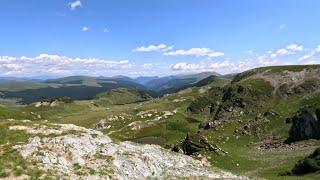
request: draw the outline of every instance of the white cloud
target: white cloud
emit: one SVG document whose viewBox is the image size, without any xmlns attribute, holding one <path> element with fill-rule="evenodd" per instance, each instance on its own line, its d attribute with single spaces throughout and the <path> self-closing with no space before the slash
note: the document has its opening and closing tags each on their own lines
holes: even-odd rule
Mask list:
<svg viewBox="0 0 320 180">
<path fill-rule="evenodd" d="M 128 73 L 132 76 L 136 77 L 141 76 L 151 76 L 156 74 L 158 72 L 156 71 L 136 71 Z"/>
<path fill-rule="evenodd" d="M 72 10 L 74 10 L 78 8 L 78 7 L 82 7 L 82 4 L 80 0 L 76 0 L 78 1 L 70 2 L 68 5 L 68 7 Z"/>
<path fill-rule="evenodd" d="M 193 63 L 181 62 L 171 65 L 171 69 L 174 71 L 185 72 L 195 72 L 214 71 L 220 73 L 229 73 L 240 72 L 254 68 L 259 67 L 267 66 L 284 65 L 288 65 L 293 64 L 296 60 L 292 59 L 291 61 L 285 61 L 285 57 L 294 55 L 299 52 L 304 51 L 304 47 L 300 45 L 295 44 L 291 44 L 283 48 L 273 51 L 269 51 L 261 55 L 256 55 L 252 57 L 252 56 L 248 59 L 238 61 L 232 60 L 232 61 L 228 59 L 219 61 L 213 61 L 213 60 L 205 62 L 204 61 L 197 63 Z M 319 61 L 314 59 L 310 59 L 307 61 L 302 63 L 294 63 L 296 64 L 312 64 L 319 63 Z M 320 53 L 320 45 L 315 49 L 311 53 L 307 55 L 308 57 L 313 56 L 317 53 Z M 255 54 L 254 52 L 250 51 L 250 54 Z"/>
<path fill-rule="evenodd" d="M 249 60 L 245 60 L 237 62 L 232 61 L 228 60 L 222 60 L 224 61 L 214 62 L 210 62 L 208 63 L 202 62 L 198 64 L 190 64 L 182 62 L 183 63 L 178 63 L 172 66 L 172 70 L 176 71 L 189 72 L 198 72 L 213 71 L 221 73 L 231 73 L 244 71 L 249 69 L 255 67 L 256 62 Z"/>
<path fill-rule="evenodd" d="M 103 32 L 105 32 L 105 33 L 110 31 L 108 30 L 110 29 L 105 28 L 104 30 L 103 28 Z"/>
<path fill-rule="evenodd" d="M 289 44 L 291 45 L 287 45 L 285 48 L 279 49 L 276 51 L 275 52 L 271 51 L 270 54 L 270 58 L 276 58 L 284 56 L 296 54 L 296 53 L 304 50 L 303 46 L 295 44 Z"/>
<path fill-rule="evenodd" d="M 286 48 L 286 49 L 294 51 L 303 51 L 304 50 L 303 46 L 295 44 L 289 44 L 291 45 L 287 45 Z"/>
<path fill-rule="evenodd" d="M 181 50 L 172 51 L 164 53 L 164 55 L 169 56 L 188 56 L 205 57 L 209 57 L 209 58 L 225 56 L 223 52 L 216 51 L 209 48 L 190 48 L 192 49 L 185 50 L 179 49 Z"/>
<path fill-rule="evenodd" d="M 221 73 L 228 73 L 239 72 L 250 69 L 250 68 L 254 67 L 254 63 L 253 61 L 245 60 L 238 62 L 233 62 L 229 60 L 223 60 L 225 61 L 213 62 L 202 62 L 195 64 L 192 63 L 180 62 L 171 66 L 172 71 L 189 72 L 200 72 L 213 71 Z"/>
<path fill-rule="evenodd" d="M 236 73 L 245 71 L 253 68 L 265 66 L 280 65 L 287 65 L 291 63 L 289 62 L 283 62 L 272 60 L 274 61 L 261 61 L 254 59 L 246 59 L 241 61 L 237 61 L 225 60 L 217 62 L 208 62 L 192 63 L 180 62 L 172 65 L 171 68 L 173 71 L 186 72 L 205 72 L 212 71 L 224 74 L 229 73 Z"/>
<path fill-rule="evenodd" d="M 85 26 L 85 27 L 82 28 L 82 31 L 85 32 L 89 31 L 89 28 Z"/>
<path fill-rule="evenodd" d="M 173 48 L 172 46 L 168 46 L 164 44 L 160 44 L 158 45 L 150 45 L 146 47 L 144 46 L 139 47 L 133 50 L 133 52 L 156 52 L 160 51 L 164 52 L 172 49 Z"/>
<path fill-rule="evenodd" d="M 203 71 L 204 69 L 204 67 L 199 64 L 191 64 L 184 62 L 179 62 L 179 63 L 172 65 L 172 70 L 177 71 L 200 71 L 198 70 Z"/>
<path fill-rule="evenodd" d="M 173 72 L 194 72 L 215 71 L 219 73 L 227 73 L 240 72 L 257 67 L 266 66 L 296 64 L 313 64 L 320 63 L 318 57 L 320 57 L 320 45 L 313 49 L 309 50 L 297 44 L 291 44 L 279 49 L 270 51 L 268 51 L 259 55 L 252 51 L 249 52 L 249 58 L 242 60 L 234 60 L 218 58 L 219 59 L 204 58 L 203 61 L 191 63 L 184 61 L 169 65 L 165 62 L 154 62 L 150 63 L 146 62 L 140 64 L 136 64 L 128 60 L 105 60 L 94 58 L 74 58 L 66 56 L 43 54 L 33 57 L 29 57 L 23 56 L 19 57 L 9 56 L 0 56 L 0 76 L 35 77 L 61 76 L 76 75 L 106 76 L 117 75 L 126 75 L 137 76 L 142 75 L 146 76 L 151 75 L 167 75 Z M 151 45 L 147 47 L 140 47 L 135 50 L 145 52 L 156 51 L 166 53 L 176 52 L 176 56 L 183 54 L 186 55 L 204 57 L 215 57 L 212 52 L 219 53 L 212 50 L 207 50 L 203 51 L 199 50 L 190 50 L 163 52 L 170 47 L 161 44 L 159 45 Z M 298 59 L 296 57 L 306 51 L 306 54 Z"/>
<path fill-rule="evenodd" d="M 26 57 L 24 56 L 20 57 L 0 56 L 0 76 L 16 76 L 20 77 L 45 76 L 56 76 L 79 75 L 92 75 L 96 76 L 103 75 L 108 75 L 121 74 L 124 72 L 135 70 L 134 69 L 135 64 L 130 62 L 129 60 L 111 61 L 113 60 L 104 60 L 93 58 L 72 58 L 65 56 L 54 55 L 44 54 L 40 54 L 39 56 L 33 57 Z"/>
<path fill-rule="evenodd" d="M 18 71 L 22 71 L 23 69 L 23 67 L 19 64 L 3 64 L 2 67 L 8 69 L 9 70 Z"/>
<path fill-rule="evenodd" d="M 281 24 L 279 27 L 280 31 L 281 30 L 285 29 L 287 25 L 285 24 Z"/>
<path fill-rule="evenodd" d="M 314 49 L 313 49 L 307 54 L 306 54 L 300 58 L 299 57 L 299 61 L 306 61 L 313 62 L 316 55 L 318 55 L 320 52 L 320 45 L 319 45 Z"/>
<path fill-rule="evenodd" d="M 143 65 L 142 63 L 142 67 L 145 69 L 149 69 L 148 70 L 152 69 L 156 69 L 158 65 L 159 67 L 159 64 L 155 63 L 144 63 Z"/>
</svg>

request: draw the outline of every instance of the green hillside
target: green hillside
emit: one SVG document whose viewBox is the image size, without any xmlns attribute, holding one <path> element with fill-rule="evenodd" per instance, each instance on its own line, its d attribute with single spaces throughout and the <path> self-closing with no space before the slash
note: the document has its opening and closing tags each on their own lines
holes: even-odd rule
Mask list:
<svg viewBox="0 0 320 180">
<path fill-rule="evenodd" d="M 215 76 L 219 76 L 221 75 L 215 72 L 202 72 L 204 73 L 189 74 L 185 74 L 173 76 L 167 76 L 160 78 L 153 79 L 147 82 L 145 82 L 146 87 L 147 87 L 152 90 L 157 92 L 161 95 L 163 95 L 169 93 L 174 93 L 187 87 L 190 87 L 197 82 L 206 78 L 213 75 Z"/>
<path fill-rule="evenodd" d="M 160 98 L 150 98 L 148 91 L 143 91 L 133 88 L 117 88 L 98 93 L 93 99 L 75 101 L 57 106 L 42 106 L 38 107 L 33 104 L 19 108 L 1 108 L 0 113 L 0 118 L 29 119 L 38 122 L 45 120 L 49 122 L 73 124 L 102 131 L 116 141 L 132 141 L 145 144 L 157 144 L 174 151 L 187 154 L 196 159 L 202 160 L 205 158 L 211 165 L 237 174 L 255 178 L 276 179 L 319 179 L 320 175 L 316 172 L 302 171 L 305 167 L 317 168 L 318 154 L 316 150 L 320 145 L 317 134 L 310 138 L 299 135 L 300 131 L 307 134 L 318 133 L 320 110 L 320 66 L 286 66 L 284 67 L 270 67 L 255 69 L 238 74 L 232 82 L 221 77 L 210 76 L 176 93 L 168 94 Z M 292 137 L 300 137 L 296 140 L 286 144 Z M 297 172 L 304 172 L 303 176 L 296 176 Z M 312 124 L 315 128 L 308 129 Z"/>
<path fill-rule="evenodd" d="M 0 83 L 0 91 L 19 91 L 29 89 L 35 89 L 51 87 L 59 87 L 59 85 L 57 84 L 38 83 L 37 83 L 26 81 L 6 81 L 8 82 L 4 82 Z"/>
<path fill-rule="evenodd" d="M 188 108 L 192 113 L 197 114 L 207 119 L 201 127 L 206 129 L 203 132 L 211 143 L 218 144 L 229 152 L 228 157 L 223 158 L 219 156 L 215 161 L 218 166 L 239 172 L 246 172 L 244 174 L 271 178 L 275 178 L 280 173 L 290 170 L 299 159 L 313 151 L 319 145 L 318 141 L 297 142 L 290 145 L 283 144 L 289 136 L 289 132 L 292 125 L 285 120 L 292 117 L 301 109 L 305 109 L 311 112 L 315 112 L 315 109 L 320 108 L 320 79 L 319 75 L 320 71 L 320 66 L 285 66 L 283 67 L 270 67 L 254 69 L 237 75 L 231 84 L 226 85 L 220 92 L 213 89 L 206 96 L 207 98 L 200 97 L 193 101 Z M 236 168 L 228 163 L 228 160 L 241 165 Z M 268 168 L 254 169 L 263 166 L 269 167 Z M 304 146 L 300 144 L 309 144 Z"/>
<path fill-rule="evenodd" d="M 108 91 L 101 93 L 97 94 L 94 101 L 95 105 L 101 106 L 116 105 L 120 105 L 133 103 L 145 101 L 150 100 L 152 97 L 144 91 L 136 89 L 117 88 L 117 89 L 108 90 Z"/>
<path fill-rule="evenodd" d="M 75 76 L 68 77 L 48 80 L 44 82 L 35 83 L 26 81 L 24 82 L 12 82 L 0 83 L 0 98 L 5 99 L 16 99 L 20 100 L 19 104 L 27 104 L 48 99 L 65 97 L 69 97 L 73 100 L 80 100 L 89 99 L 93 98 L 96 94 L 103 92 L 107 90 L 118 88 L 130 88 L 143 90 L 147 90 L 147 88 L 129 79 L 116 77 L 112 78 L 98 77 Z M 156 97 L 156 93 L 149 93 Z"/>
</svg>

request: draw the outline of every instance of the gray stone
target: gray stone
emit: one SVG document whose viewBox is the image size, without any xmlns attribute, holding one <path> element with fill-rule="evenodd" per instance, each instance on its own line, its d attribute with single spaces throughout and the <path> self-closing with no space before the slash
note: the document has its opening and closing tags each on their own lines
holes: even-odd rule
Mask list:
<svg viewBox="0 0 320 180">
<path fill-rule="evenodd" d="M 24 158 L 31 162 L 37 162 L 37 168 L 50 172 L 62 179 L 177 179 L 241 179 L 246 179 L 246 177 L 241 177 L 225 172 L 211 169 L 206 161 L 199 161 L 188 156 L 163 149 L 157 145 L 141 145 L 130 142 L 125 142 L 115 143 L 107 136 L 98 131 L 83 128 L 72 125 L 58 125 L 62 128 L 58 129 L 68 134 L 60 135 L 55 137 L 37 137 L 31 138 L 27 144 L 17 145 L 13 148 L 19 151 Z M 94 170 L 95 174 L 89 175 L 78 173 L 79 167 L 84 168 L 88 168 Z M 75 130 L 69 134 L 64 130 L 71 129 Z M 207 139 L 201 138 L 204 144 L 208 144 Z M 100 174 L 99 172 L 105 172 Z"/>
<path fill-rule="evenodd" d="M 319 139 L 320 137 L 320 125 L 308 110 L 304 109 L 302 110 L 300 110 L 297 115 L 295 115 L 292 119 L 292 126 L 289 132 L 289 137 L 286 141 L 286 143 L 290 143 L 296 141 L 311 139 Z"/>
</svg>

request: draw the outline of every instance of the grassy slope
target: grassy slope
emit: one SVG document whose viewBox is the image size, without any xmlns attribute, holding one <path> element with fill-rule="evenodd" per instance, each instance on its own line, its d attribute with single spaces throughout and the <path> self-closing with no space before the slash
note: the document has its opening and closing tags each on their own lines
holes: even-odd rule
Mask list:
<svg viewBox="0 0 320 180">
<path fill-rule="evenodd" d="M 22 82 L 8 82 L 0 83 L 0 91 L 17 91 L 29 89 L 36 89 L 50 87 L 56 87 L 60 86 L 56 84 L 38 83 L 24 81 L 20 81 Z"/>
<path fill-rule="evenodd" d="M 251 114 L 245 114 L 240 117 L 235 117 L 233 121 L 226 121 L 222 126 L 218 126 L 216 131 L 212 129 L 203 132 L 212 144 L 216 144 L 229 153 L 227 156 L 217 156 L 211 153 L 204 152 L 200 152 L 212 157 L 212 164 L 219 167 L 236 173 L 267 178 L 282 178 L 277 176 L 279 172 L 290 170 L 296 161 L 314 150 L 320 143 L 310 141 L 311 145 L 301 150 L 287 150 L 279 151 L 275 150 L 262 152 L 257 149 L 257 142 L 265 137 L 276 136 L 280 138 L 286 138 L 290 125 L 286 124 L 284 119 L 295 113 L 297 109 L 306 104 L 315 103 L 320 106 L 320 97 L 317 95 L 305 99 L 297 98 L 288 99 L 284 101 L 277 98 L 271 98 L 264 95 L 274 90 L 267 83 L 260 79 L 250 80 L 242 81 L 240 85 L 248 87 L 253 90 L 249 96 L 242 96 L 247 102 L 251 100 L 253 104 L 249 109 L 256 109 L 260 112 L 264 112 L 271 109 L 279 114 L 279 116 L 270 118 L 268 122 L 256 125 L 252 127 L 260 127 L 262 130 L 259 135 L 247 136 L 241 136 L 237 140 L 234 130 L 250 122 L 255 117 Z M 43 118 L 53 122 L 62 123 L 72 123 L 82 126 L 89 127 L 103 119 L 107 119 L 116 116 L 122 116 L 125 118 L 110 122 L 111 128 L 101 130 L 117 140 L 131 140 L 135 141 L 147 137 L 158 137 L 165 141 L 163 146 L 167 147 L 180 141 L 184 138 L 187 132 L 191 132 L 195 133 L 198 129 L 199 122 L 203 120 L 204 114 L 192 114 L 186 111 L 187 108 L 197 97 L 206 96 L 206 93 L 199 93 L 203 87 L 193 87 L 171 95 L 166 96 L 160 99 L 154 99 L 147 102 L 122 105 L 117 105 L 106 107 L 97 107 L 93 105 L 93 101 L 78 101 L 58 107 L 53 108 L 45 107 L 37 108 L 30 106 L 24 109 L 41 115 Z M 139 130 L 133 130 L 128 125 L 135 121 L 139 121 L 146 122 L 152 120 L 164 111 L 172 111 L 176 109 L 179 111 L 175 114 L 150 125 L 147 125 Z M 262 95 L 263 93 L 263 99 L 269 99 L 255 108 L 254 99 L 250 99 L 251 95 Z M 142 118 L 136 114 L 142 111 L 149 112 L 153 116 Z M 310 178 L 318 177 L 318 175 L 309 175 Z M 216 87 L 214 83 L 210 87 Z M 237 122 L 240 118 L 243 122 Z M 240 84 L 234 84 L 231 86 L 236 86 Z"/>
<path fill-rule="evenodd" d="M 201 132 L 208 137 L 210 143 L 217 145 L 229 153 L 224 156 L 218 156 L 212 153 L 204 152 L 200 153 L 211 157 L 211 163 L 216 166 L 232 172 L 250 176 L 272 179 L 301 179 L 301 177 L 278 177 L 278 173 L 290 170 L 298 160 L 311 153 L 314 149 L 320 145 L 319 141 L 306 141 L 309 145 L 302 148 L 296 149 L 261 151 L 257 149 L 259 141 L 267 137 L 275 136 L 281 139 L 286 139 L 290 125 L 285 123 L 285 118 L 290 117 L 302 106 L 310 104 L 314 111 L 314 107 L 320 107 L 320 94 L 314 94 L 313 96 L 295 97 L 290 97 L 286 99 L 282 99 L 275 96 L 268 96 L 274 91 L 270 85 L 261 79 L 252 79 L 235 83 L 228 85 L 236 89 L 238 85 L 248 87 L 249 91 L 247 95 L 234 93 L 232 98 L 243 97 L 247 103 L 247 108 L 254 111 L 240 116 L 231 117 L 216 128 Z M 46 119 L 52 122 L 61 123 L 71 123 L 82 126 L 91 127 L 102 119 L 109 119 L 116 116 L 123 117 L 109 123 L 112 127 L 101 130 L 117 140 L 136 140 L 147 137 L 159 137 L 164 140 L 163 146 L 167 147 L 180 141 L 184 138 L 187 132 L 197 132 L 199 124 L 208 113 L 192 114 L 185 109 L 198 97 L 208 97 L 207 93 L 201 93 L 204 87 L 193 87 L 164 97 L 160 99 L 154 99 L 148 102 L 120 105 L 115 105 L 107 107 L 95 107 L 92 100 L 82 101 L 77 101 L 54 108 L 46 107 L 37 108 L 29 106 L 19 110 L 13 111 L 23 118 L 25 112 L 37 115 L 41 115 L 42 119 Z M 254 124 L 252 121 L 259 112 L 265 112 L 271 110 L 277 112 L 277 116 L 268 117 L 268 121 Z M 247 124 L 251 124 L 252 135 L 242 135 L 238 137 L 233 131 L 242 127 Z M 159 115 L 163 115 L 163 111 L 168 111 L 172 112 L 177 109 L 177 113 L 150 124 L 146 123 L 151 121 Z M 136 121 L 141 121 L 147 125 L 138 130 L 133 130 L 127 125 Z M 320 174 L 312 174 L 302 177 L 305 179 L 320 179 Z M 141 117 L 138 113 L 143 111 L 152 116 Z M 215 88 L 215 83 L 208 85 Z M 228 106 L 231 101 L 229 101 L 224 104 Z M 258 99 L 251 98 L 252 95 Z"/>
<path fill-rule="evenodd" d="M 103 92 L 107 90 L 118 88 L 135 88 L 147 91 L 145 87 L 128 79 L 120 78 L 100 78 L 81 76 L 73 76 L 69 77 L 51 80 L 42 83 L 24 82 L 14 82 L 0 83 L 0 97 L 4 105 L 5 104 L 12 104 L 16 101 L 16 104 L 27 104 L 38 101 L 45 100 L 43 99 L 59 98 L 67 96 L 74 100 L 80 100 L 89 99 L 93 98 L 96 94 Z M 154 96 L 157 95 L 152 92 L 148 93 Z"/>
<path fill-rule="evenodd" d="M 215 72 L 202 72 L 204 73 L 178 75 L 174 76 L 168 76 L 152 80 L 147 83 L 146 82 L 146 86 L 152 90 L 157 92 L 162 95 L 169 93 L 174 93 L 179 91 L 188 87 L 192 84 L 196 83 L 201 80 L 208 77 L 213 75 L 215 76 L 219 76 L 221 75 Z"/>
<path fill-rule="evenodd" d="M 286 66 L 278 66 L 262 67 L 246 71 L 235 76 L 235 77 L 233 80 L 233 82 L 237 82 L 241 80 L 251 76 L 258 73 L 265 72 L 276 73 L 280 73 L 286 71 L 297 72 L 302 71 L 305 69 L 319 69 L 320 67 L 320 65 L 290 65 Z"/>
<path fill-rule="evenodd" d="M 213 163 L 217 166 L 232 171 L 251 176 L 255 176 L 274 179 L 277 178 L 281 179 L 284 177 L 277 177 L 278 173 L 290 170 L 298 160 L 311 152 L 320 145 L 320 142 L 309 142 L 311 145 L 305 148 L 301 148 L 293 150 L 273 150 L 264 152 L 257 149 L 257 144 L 252 144 L 252 142 L 257 142 L 261 139 L 274 136 L 284 140 L 288 135 L 290 125 L 285 123 L 284 119 L 295 113 L 297 109 L 306 104 L 309 104 L 308 101 L 317 102 L 317 106 L 320 107 L 320 99 L 319 95 L 315 95 L 313 99 L 306 100 L 292 99 L 280 102 L 275 99 L 266 106 L 272 107 L 279 115 L 278 117 L 270 118 L 270 122 L 257 125 L 264 131 L 258 135 L 250 136 L 242 136 L 238 139 L 235 137 L 234 130 L 247 124 L 247 123 L 254 118 L 249 116 L 244 116 L 240 118 L 235 118 L 234 121 L 228 122 L 223 124 L 223 127 L 218 127 L 218 130 L 211 130 L 203 132 L 209 137 L 209 142 L 220 145 L 219 146 L 230 153 L 226 157 L 216 156 L 213 155 Z M 309 175 L 310 178 L 319 178 L 319 175 L 315 174 L 316 175 Z M 290 179 L 299 179 L 299 177 L 290 177 Z M 243 122 L 237 122 L 237 119 L 241 119 Z M 237 164 L 241 165 L 238 167 L 235 165 Z"/>
<path fill-rule="evenodd" d="M 276 137 L 283 140 L 287 138 L 291 125 L 285 123 L 285 117 L 291 117 L 300 108 L 304 106 L 310 107 L 311 112 L 320 107 L 320 92 L 312 95 L 291 96 L 287 98 L 283 98 L 275 95 L 273 87 L 267 82 L 262 79 L 250 79 L 248 74 L 253 74 L 258 70 L 252 70 L 239 75 L 232 84 L 228 85 L 233 90 L 229 99 L 222 103 L 222 107 L 230 107 L 235 100 L 241 98 L 247 103 L 244 109 L 239 108 L 235 110 L 243 110 L 246 112 L 241 116 L 228 116 L 222 113 L 226 118 L 221 120 L 227 121 L 215 129 L 219 130 L 211 130 L 203 132 L 209 137 L 210 142 L 220 145 L 224 149 L 230 153 L 225 157 L 213 156 L 213 163 L 222 168 L 252 176 L 276 179 L 275 178 L 283 179 L 284 177 L 277 177 L 278 173 L 290 170 L 298 160 L 311 152 L 320 145 L 319 141 L 307 141 L 309 146 L 293 150 L 273 150 L 265 152 L 257 150 L 257 142 L 268 137 Z M 293 66 L 291 67 L 260 68 L 258 71 L 267 71 L 275 73 L 281 72 L 284 70 L 299 71 L 305 68 L 317 68 L 320 66 Z M 269 117 L 267 122 L 253 122 L 258 114 L 270 111 L 275 111 L 278 115 Z M 237 139 L 234 131 L 249 124 L 252 135 L 241 136 Z M 318 179 L 320 176 L 319 174 L 311 174 L 303 177 L 305 178 Z M 246 93 L 238 93 L 239 86 L 246 87 Z M 300 179 L 300 177 L 285 177 L 291 179 Z M 235 166 L 238 162 L 239 167 Z M 245 111 L 249 109 L 251 111 Z"/>
<path fill-rule="evenodd" d="M 127 104 L 132 103 L 144 101 L 151 99 L 151 96 L 147 94 L 147 93 L 140 90 L 135 89 L 117 88 L 119 89 L 115 89 L 100 93 L 95 96 L 95 104 L 100 106 L 119 105 Z"/>
</svg>

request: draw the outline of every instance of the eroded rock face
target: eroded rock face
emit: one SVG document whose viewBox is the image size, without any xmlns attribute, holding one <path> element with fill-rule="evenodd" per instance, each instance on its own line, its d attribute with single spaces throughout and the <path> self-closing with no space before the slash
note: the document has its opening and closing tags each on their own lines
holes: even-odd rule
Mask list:
<svg viewBox="0 0 320 180">
<path fill-rule="evenodd" d="M 286 143 L 290 143 L 296 141 L 311 139 L 319 139 L 320 137 L 320 125 L 310 112 L 304 109 L 300 111 L 299 111 L 297 115 L 295 115 L 292 119 L 292 126 L 289 132 L 289 137 L 286 141 Z"/>
<path fill-rule="evenodd" d="M 168 151 L 156 145 L 141 145 L 130 142 L 125 142 L 115 143 L 107 136 L 98 131 L 83 128 L 72 125 L 60 125 L 60 131 L 56 131 L 50 130 L 50 125 L 42 129 L 44 135 L 46 131 L 52 132 L 49 137 L 42 137 L 37 136 L 29 139 L 29 141 L 25 144 L 14 146 L 14 149 L 18 150 L 23 157 L 29 161 L 35 162 L 36 166 L 46 172 L 50 172 L 59 178 L 78 179 L 165 179 L 178 177 L 196 179 L 202 178 L 207 179 L 217 178 L 238 179 L 243 178 L 225 172 L 214 170 L 202 162 L 185 155 Z M 38 130 L 34 131 L 30 125 L 26 128 L 18 126 L 9 129 L 14 130 L 23 130 L 38 136 L 42 132 L 40 127 L 32 127 Z M 73 132 L 68 134 L 71 127 Z M 57 129 L 58 125 L 53 125 Z"/>
</svg>

